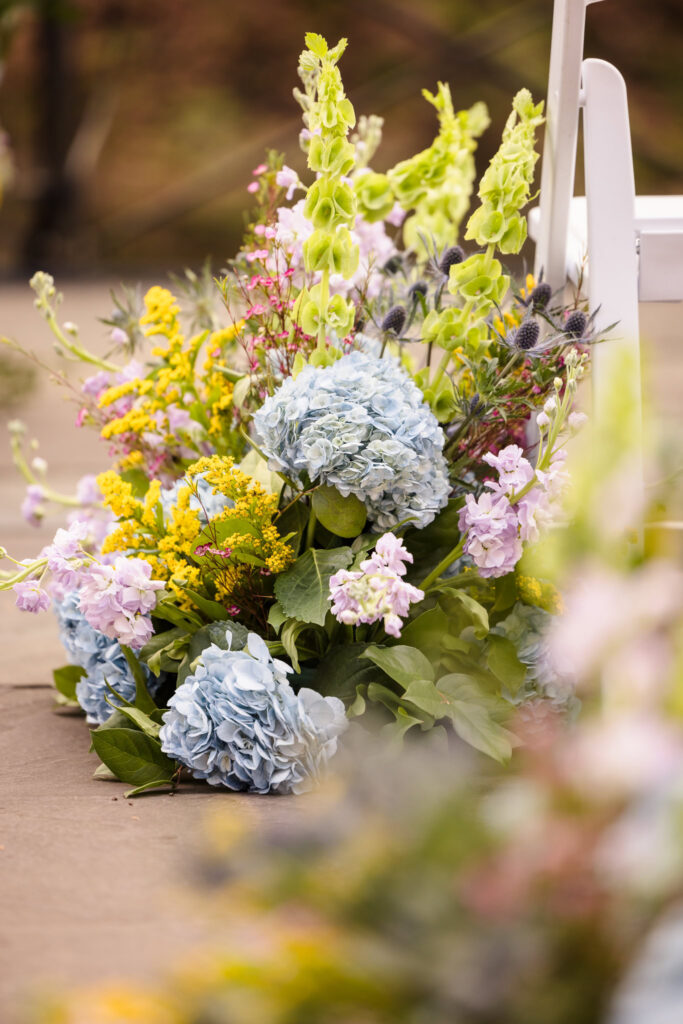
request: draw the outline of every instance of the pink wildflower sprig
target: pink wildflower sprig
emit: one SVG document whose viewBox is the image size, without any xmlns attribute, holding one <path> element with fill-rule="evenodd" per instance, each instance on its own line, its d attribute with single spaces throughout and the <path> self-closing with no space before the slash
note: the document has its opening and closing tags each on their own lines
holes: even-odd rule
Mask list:
<svg viewBox="0 0 683 1024">
<path fill-rule="evenodd" d="M 358 571 L 341 570 L 330 578 L 330 594 L 332 602 L 332 611 L 338 621 L 346 625 L 370 624 L 382 621 L 386 632 L 391 636 L 400 637 L 403 620 L 407 615 L 411 604 L 424 599 L 424 592 L 401 579 L 407 571 L 404 563 L 413 561 L 413 557 L 395 535 L 388 533 L 379 538 L 371 557 L 361 563 Z"/>
</svg>

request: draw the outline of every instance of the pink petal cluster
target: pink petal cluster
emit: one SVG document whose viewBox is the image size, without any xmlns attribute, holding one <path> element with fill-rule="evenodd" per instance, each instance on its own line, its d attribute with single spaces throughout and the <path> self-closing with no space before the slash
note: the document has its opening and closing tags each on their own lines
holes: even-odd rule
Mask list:
<svg viewBox="0 0 683 1024">
<path fill-rule="evenodd" d="M 151 565 L 143 559 L 118 556 L 113 564 L 96 566 L 82 579 L 79 592 L 81 610 L 91 626 L 107 636 L 133 648 L 141 648 L 154 633 L 149 613 L 155 608 L 157 601 L 157 591 L 163 588 L 163 582 L 151 579 Z"/>
<path fill-rule="evenodd" d="M 498 453 L 487 453 L 482 460 L 497 471 L 498 479 L 485 482 L 488 489 L 477 500 L 469 494 L 459 517 L 460 531 L 467 534 L 464 552 L 470 556 L 484 578 L 503 576 L 511 572 L 521 557 L 524 542 L 537 542 L 541 531 L 553 518 L 553 507 L 565 486 L 566 476 L 563 465 L 564 453 L 559 451 L 547 471 L 536 471 L 537 484 L 518 500 L 513 499 L 534 479 L 534 470 L 518 445 L 509 445 Z"/>
<path fill-rule="evenodd" d="M 89 539 L 91 531 L 87 522 L 79 519 L 70 524 L 67 529 L 61 528 L 57 530 L 51 544 L 44 549 L 42 554 L 47 560 L 47 566 L 53 578 L 59 586 L 65 589 L 72 589 L 77 586 L 87 560 L 87 556 L 82 543 Z"/>
<path fill-rule="evenodd" d="M 348 625 L 368 624 L 383 620 L 385 630 L 390 635 L 398 638 L 401 634 L 402 620 L 408 613 L 410 604 L 424 599 L 424 592 L 408 583 L 401 578 L 407 571 L 404 563 L 413 561 L 413 557 L 394 534 L 386 533 L 378 541 L 372 556 L 360 563 L 359 571 L 340 570 L 330 578 L 330 593 L 332 601 L 332 611 L 338 621 Z"/>
<path fill-rule="evenodd" d="M 21 505 L 21 512 L 26 522 L 35 527 L 39 526 L 44 516 L 44 509 L 42 505 L 44 498 L 44 492 L 42 486 L 38 484 L 29 484 L 27 488 L 25 498 Z"/>
<path fill-rule="evenodd" d="M 12 588 L 16 596 L 16 605 L 20 610 L 34 613 L 38 613 L 46 610 L 50 607 L 51 599 L 49 595 L 41 586 L 39 581 L 35 579 L 31 579 L 17 582 Z"/>
</svg>

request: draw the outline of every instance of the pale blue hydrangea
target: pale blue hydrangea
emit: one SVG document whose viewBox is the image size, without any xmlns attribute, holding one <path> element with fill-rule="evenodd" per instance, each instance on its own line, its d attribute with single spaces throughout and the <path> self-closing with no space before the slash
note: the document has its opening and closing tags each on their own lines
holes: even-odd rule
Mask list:
<svg viewBox="0 0 683 1024">
<path fill-rule="evenodd" d="M 87 723 L 94 726 L 101 724 L 111 716 L 113 709 L 105 698 L 117 703 L 116 699 L 107 688 L 105 681 L 125 699 L 132 701 L 135 696 L 135 683 L 120 645 L 89 625 L 79 607 L 79 595 L 77 591 L 72 591 L 53 606 L 58 623 L 60 639 L 67 653 L 70 663 L 82 667 L 86 673 L 76 685 L 76 697 L 81 708 L 85 711 Z M 148 685 L 153 693 L 158 683 L 146 668 Z"/>
<path fill-rule="evenodd" d="M 562 705 L 572 700 L 573 694 L 573 686 L 570 680 L 558 673 L 551 660 L 547 642 L 547 633 L 553 617 L 547 612 L 539 607 L 517 602 L 510 613 L 490 631 L 493 633 L 505 637 L 515 645 L 519 659 L 527 668 L 526 690 L 528 695 L 534 692 Z"/>
<path fill-rule="evenodd" d="M 301 689 L 297 695 L 286 679 L 291 667 L 272 658 L 264 641 L 254 633 L 248 635 L 246 650 L 226 650 L 213 643 L 203 651 L 198 665 L 171 697 L 160 734 L 162 750 L 190 770 L 194 777 L 235 790 L 262 793 L 300 793 L 311 788 L 336 750 L 338 737 L 347 726 L 343 703 L 335 697 L 323 697 L 311 689 Z"/>
<path fill-rule="evenodd" d="M 257 440 L 269 460 L 269 465 L 299 482 L 305 472 L 312 483 L 319 482 L 336 487 L 344 497 L 352 493 L 367 505 L 368 517 L 378 531 L 385 531 L 410 518 L 417 527 L 425 527 L 447 503 L 449 490 L 446 460 L 442 453 L 445 435 L 416 385 L 395 359 L 374 357 L 354 350 L 326 368 L 307 367 L 295 378 L 289 377 L 253 416 Z"/>
<path fill-rule="evenodd" d="M 192 493 L 190 499 L 189 506 L 192 511 L 199 511 L 199 518 L 202 525 L 206 525 L 208 521 L 214 519 L 229 505 L 233 504 L 232 500 L 219 493 L 213 494 L 213 486 L 207 483 L 202 474 L 194 478 L 199 499 Z M 188 485 L 185 477 L 174 482 L 172 486 L 161 490 L 160 499 L 165 521 L 170 521 L 172 508 L 177 504 L 179 491 Z"/>
</svg>

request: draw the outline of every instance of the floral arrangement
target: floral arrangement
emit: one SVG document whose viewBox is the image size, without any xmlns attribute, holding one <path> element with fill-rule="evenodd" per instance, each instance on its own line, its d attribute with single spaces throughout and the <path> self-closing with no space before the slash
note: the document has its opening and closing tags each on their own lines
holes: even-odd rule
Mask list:
<svg viewBox="0 0 683 1024">
<path fill-rule="evenodd" d="M 184 773 L 236 791 L 303 792 L 318 780 L 351 720 L 396 737 L 437 728 L 502 761 L 519 741 L 509 722 L 520 705 L 541 701 L 572 708 L 572 684 L 546 661 L 544 634 L 561 601 L 555 588 L 519 566 L 525 552 L 561 514 L 565 441 L 581 424 L 574 397 L 586 368 L 594 324 L 579 301 L 564 309 L 543 280 L 515 285 L 502 260 L 522 248 L 537 155 L 533 146 L 543 110 L 525 89 L 517 94 L 498 150 L 483 176 L 461 246 L 457 238 L 474 188 L 476 140 L 489 124 L 483 103 L 456 113 L 447 84 L 425 95 L 439 119 L 432 146 L 383 173 L 371 169 L 383 126 L 378 117 L 356 117 L 338 71 L 346 40 L 333 47 L 311 33 L 299 61 L 304 128 L 300 139 L 312 177 L 308 185 L 274 153 L 256 169 L 248 190 L 257 204 L 238 255 L 218 278 L 190 273 L 173 290 L 153 286 L 140 306 L 132 293 L 116 301 L 109 353 L 96 356 L 81 343 L 77 326 L 58 322 L 59 295 L 48 273 L 32 277 L 37 307 L 55 335 L 59 352 L 94 369 L 78 393 L 77 428 L 95 428 L 106 444 L 111 469 L 81 481 L 75 498 L 54 493 L 41 460 L 27 461 L 22 424 L 11 425 L 15 460 L 28 483 L 23 515 L 38 523 L 51 505 L 71 505 L 68 522 L 36 559 L 18 561 L 0 579 L 26 612 L 54 609 L 70 664 L 54 673 L 61 700 L 84 709 L 103 777 L 116 777 L 139 791 L 176 785 Z"/>
</svg>

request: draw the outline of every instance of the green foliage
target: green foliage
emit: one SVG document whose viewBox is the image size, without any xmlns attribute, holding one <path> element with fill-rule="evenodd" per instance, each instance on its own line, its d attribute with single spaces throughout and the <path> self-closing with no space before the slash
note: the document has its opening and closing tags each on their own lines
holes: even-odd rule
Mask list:
<svg viewBox="0 0 683 1024">
<path fill-rule="evenodd" d="M 59 669 L 53 670 L 53 679 L 55 687 L 64 698 L 69 702 L 76 703 L 76 685 L 81 678 L 85 675 L 85 670 L 79 666 L 73 665 L 68 665 Z"/>
<path fill-rule="evenodd" d="M 158 740 L 137 728 L 110 727 L 106 729 L 100 728 L 91 732 L 93 748 L 102 762 L 117 779 L 135 787 L 127 795 L 135 795 L 144 790 L 172 784 L 176 772 L 176 764 L 161 751 L 161 746 Z"/>
<path fill-rule="evenodd" d="M 315 490 L 312 496 L 312 506 L 318 520 L 324 527 L 337 536 L 345 538 L 356 538 L 364 529 L 367 519 L 367 512 L 364 504 L 353 495 L 342 496 L 336 488 L 329 486 L 321 486 Z"/>
<path fill-rule="evenodd" d="M 519 210 L 528 202 L 538 155 L 535 151 L 535 130 L 543 121 L 543 102 L 534 105 L 530 92 L 522 88 L 513 101 L 513 110 L 504 129 L 501 146 L 481 179 L 479 193 L 481 204 L 469 220 L 465 237 L 482 246 L 495 246 L 501 253 L 518 253 L 525 239 L 527 232 L 526 219 L 520 216 Z"/>
<path fill-rule="evenodd" d="M 504 716 L 509 711 L 502 701 L 481 691 L 467 676 L 454 673 L 444 676 L 435 684 L 426 679 L 419 679 L 410 684 L 404 695 L 404 700 L 430 715 L 435 719 L 448 718 L 459 736 L 472 746 L 498 761 L 503 761 L 510 758 L 514 736 L 496 721 L 496 716 Z"/>
<path fill-rule="evenodd" d="M 278 575 L 275 584 L 275 594 L 283 611 L 288 618 L 294 618 L 306 623 L 324 625 L 330 602 L 329 597 L 329 581 L 331 576 L 341 569 L 347 568 L 353 557 L 351 549 L 347 547 L 325 550 L 310 548 L 299 558 L 291 568 Z"/>
</svg>

